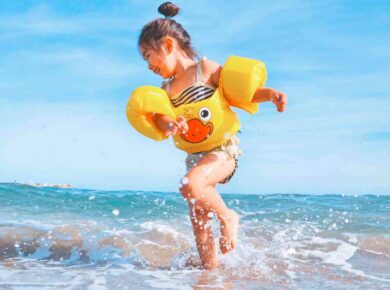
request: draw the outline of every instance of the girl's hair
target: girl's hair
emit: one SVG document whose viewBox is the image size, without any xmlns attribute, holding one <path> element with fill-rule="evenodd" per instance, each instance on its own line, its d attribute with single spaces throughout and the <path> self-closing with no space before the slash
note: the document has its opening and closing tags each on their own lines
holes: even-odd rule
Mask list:
<svg viewBox="0 0 390 290">
<path fill-rule="evenodd" d="M 181 49 L 186 53 L 189 58 L 194 59 L 199 58 L 199 55 L 192 46 L 190 36 L 185 29 L 181 25 L 171 18 L 179 13 L 180 8 L 174 4 L 170 2 L 165 2 L 158 7 L 158 12 L 162 14 L 167 18 L 159 18 L 152 21 L 146 24 L 143 28 L 140 34 L 138 42 L 138 47 L 144 47 L 142 48 L 151 47 L 158 52 L 160 49 L 160 41 L 166 36 L 170 36 L 176 39 Z"/>
</svg>

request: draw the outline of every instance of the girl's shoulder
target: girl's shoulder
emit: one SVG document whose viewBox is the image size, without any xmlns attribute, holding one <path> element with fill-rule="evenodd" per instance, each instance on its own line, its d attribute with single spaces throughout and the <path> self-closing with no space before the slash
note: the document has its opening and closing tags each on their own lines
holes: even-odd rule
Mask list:
<svg viewBox="0 0 390 290">
<path fill-rule="evenodd" d="M 212 60 L 207 59 L 203 59 L 202 62 L 202 70 L 205 75 L 209 76 L 213 83 L 215 87 L 217 87 L 219 83 L 220 74 L 222 69 L 222 66 L 218 63 Z"/>
</svg>

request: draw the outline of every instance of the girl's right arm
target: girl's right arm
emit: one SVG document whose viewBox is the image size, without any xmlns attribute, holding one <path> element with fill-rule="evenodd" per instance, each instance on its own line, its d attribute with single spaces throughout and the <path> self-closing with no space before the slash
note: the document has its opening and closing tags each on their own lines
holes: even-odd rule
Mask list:
<svg viewBox="0 0 390 290">
<path fill-rule="evenodd" d="M 166 136 L 175 135 L 177 132 L 178 129 L 181 133 L 186 133 L 188 130 L 188 126 L 184 118 L 180 116 L 175 120 L 168 116 L 156 113 L 153 116 L 154 121 L 160 130 L 164 131 L 163 132 Z M 166 84 L 167 83 L 163 82 L 162 89 L 166 90 Z"/>
<path fill-rule="evenodd" d="M 186 133 L 188 130 L 188 126 L 185 120 L 182 116 L 180 116 L 175 120 L 168 116 L 155 113 L 153 118 L 157 126 L 163 131 L 166 136 L 175 135 L 177 132 L 178 129 L 181 133 Z"/>
</svg>

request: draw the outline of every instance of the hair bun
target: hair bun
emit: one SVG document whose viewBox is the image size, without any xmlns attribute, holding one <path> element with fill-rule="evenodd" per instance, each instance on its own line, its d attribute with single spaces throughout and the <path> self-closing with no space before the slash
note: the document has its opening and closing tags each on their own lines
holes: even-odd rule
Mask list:
<svg viewBox="0 0 390 290">
<path fill-rule="evenodd" d="M 173 17 L 179 13 L 180 9 L 179 7 L 174 4 L 170 2 L 166 2 L 162 4 L 161 4 L 158 9 L 158 12 L 166 17 Z"/>
</svg>

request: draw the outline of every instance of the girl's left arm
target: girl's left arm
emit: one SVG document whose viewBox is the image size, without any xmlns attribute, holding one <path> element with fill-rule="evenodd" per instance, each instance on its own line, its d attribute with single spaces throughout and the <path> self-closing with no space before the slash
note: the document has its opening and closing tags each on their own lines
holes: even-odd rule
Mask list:
<svg viewBox="0 0 390 290">
<path fill-rule="evenodd" d="M 253 97 L 252 102 L 253 103 L 259 103 L 263 102 L 272 101 L 275 105 L 276 106 L 278 111 L 282 113 L 285 109 L 288 101 L 286 94 L 285 94 L 274 89 L 270 88 L 259 87 L 256 91 Z"/>
<path fill-rule="evenodd" d="M 288 100 L 286 94 L 285 94 L 274 89 L 270 88 L 259 87 L 256 91 L 252 99 L 252 103 L 259 103 L 264 102 L 271 101 L 276 105 L 278 112 L 284 112 Z M 220 73 L 221 75 L 222 66 L 216 62 L 206 59 L 204 60 L 205 66 L 206 74 L 210 75 L 211 80 L 215 87 L 218 87 L 219 83 Z"/>
</svg>

